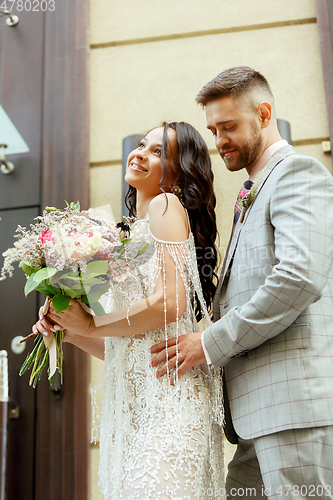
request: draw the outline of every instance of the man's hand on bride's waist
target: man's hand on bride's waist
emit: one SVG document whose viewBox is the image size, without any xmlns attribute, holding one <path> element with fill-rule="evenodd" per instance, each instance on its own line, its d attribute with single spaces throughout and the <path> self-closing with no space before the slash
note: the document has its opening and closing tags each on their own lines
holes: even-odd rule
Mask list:
<svg viewBox="0 0 333 500">
<path fill-rule="evenodd" d="M 178 338 L 178 343 L 176 337 L 172 338 L 167 341 L 167 348 L 165 340 L 155 345 L 151 348 L 151 353 L 156 355 L 151 359 L 151 366 L 154 367 L 162 363 L 164 363 L 156 370 L 156 375 L 158 378 L 167 373 L 168 370 L 176 369 L 171 378 L 169 383 L 174 384 L 176 379 L 183 375 L 189 368 L 206 363 L 206 358 L 202 347 L 201 338 L 202 332 L 195 332 L 182 335 Z"/>
</svg>

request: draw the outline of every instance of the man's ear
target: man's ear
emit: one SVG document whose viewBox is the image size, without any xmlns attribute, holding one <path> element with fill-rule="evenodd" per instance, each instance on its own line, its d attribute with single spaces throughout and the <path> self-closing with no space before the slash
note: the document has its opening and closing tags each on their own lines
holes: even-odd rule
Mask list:
<svg viewBox="0 0 333 500">
<path fill-rule="evenodd" d="M 266 101 L 262 101 L 258 106 L 257 111 L 258 109 L 259 118 L 261 122 L 261 126 L 262 128 L 266 128 L 269 124 L 271 120 L 272 116 L 272 107 L 270 103 Z"/>
</svg>

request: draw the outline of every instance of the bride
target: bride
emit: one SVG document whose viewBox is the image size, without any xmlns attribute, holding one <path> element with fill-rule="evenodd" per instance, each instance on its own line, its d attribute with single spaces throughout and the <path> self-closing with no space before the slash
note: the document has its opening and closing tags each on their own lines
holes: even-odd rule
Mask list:
<svg viewBox="0 0 333 500">
<path fill-rule="evenodd" d="M 132 241 L 149 241 L 155 251 L 140 268 L 140 276 L 133 276 L 114 287 L 103 298 L 107 315 L 99 317 L 89 315 L 77 301 L 71 299 L 68 310 L 57 314 L 51 304 L 47 318 L 43 316 L 33 328 L 34 334 L 39 331 L 45 335 L 47 329 L 66 329 L 64 340 L 105 361 L 104 391 L 100 435 L 100 463 L 99 472 L 100 486 L 105 500 L 160 499 L 179 500 L 213 498 L 222 499 L 224 488 L 222 423 L 221 370 L 204 365 L 193 368 L 178 380 L 175 370 L 170 369 L 162 378 L 157 378 L 155 370 L 150 364 L 151 357 L 150 350 L 155 343 L 196 330 L 198 320 L 210 321 L 206 305 L 210 306 L 215 291 L 214 274 L 217 258 L 217 252 L 214 243 L 216 237 L 215 202 L 211 164 L 207 147 L 200 135 L 191 125 L 183 122 L 166 124 L 150 131 L 129 155 L 125 179 L 130 186 L 127 198 L 130 214 L 138 217 L 131 230 Z"/>
</svg>

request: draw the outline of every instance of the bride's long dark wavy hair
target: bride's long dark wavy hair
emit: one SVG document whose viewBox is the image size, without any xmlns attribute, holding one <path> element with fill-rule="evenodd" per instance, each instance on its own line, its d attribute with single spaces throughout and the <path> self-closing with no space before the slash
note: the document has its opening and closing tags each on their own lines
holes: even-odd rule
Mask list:
<svg viewBox="0 0 333 500">
<path fill-rule="evenodd" d="M 161 192 L 165 192 L 161 187 L 166 176 L 165 159 L 167 153 L 170 159 L 170 146 L 168 138 L 168 130 L 171 129 L 175 131 L 177 137 L 178 153 L 178 165 L 171 165 L 178 176 L 175 184 L 181 188 L 181 202 L 188 212 L 195 241 L 197 262 L 203 293 L 208 309 L 211 310 L 212 303 L 216 288 L 216 275 L 215 270 L 217 265 L 218 253 L 215 244 L 217 234 L 216 217 L 215 213 L 216 199 L 213 187 L 213 175 L 209 153 L 206 143 L 196 129 L 191 125 L 185 122 L 165 122 L 162 126 L 164 127 L 161 160 L 162 170 L 162 177 L 160 183 Z M 130 216 L 136 216 L 136 189 L 130 185 L 124 199 Z M 197 321 L 201 319 L 201 308 L 197 299 L 195 307 Z"/>
</svg>

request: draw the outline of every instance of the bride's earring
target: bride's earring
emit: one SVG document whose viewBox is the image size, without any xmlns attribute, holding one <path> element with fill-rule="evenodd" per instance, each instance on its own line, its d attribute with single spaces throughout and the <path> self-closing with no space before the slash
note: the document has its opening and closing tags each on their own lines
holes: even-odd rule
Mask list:
<svg viewBox="0 0 333 500">
<path fill-rule="evenodd" d="M 181 201 L 183 196 L 181 187 L 178 185 L 172 185 L 174 186 L 170 186 L 171 190 L 172 193 L 175 194 Z"/>
</svg>

